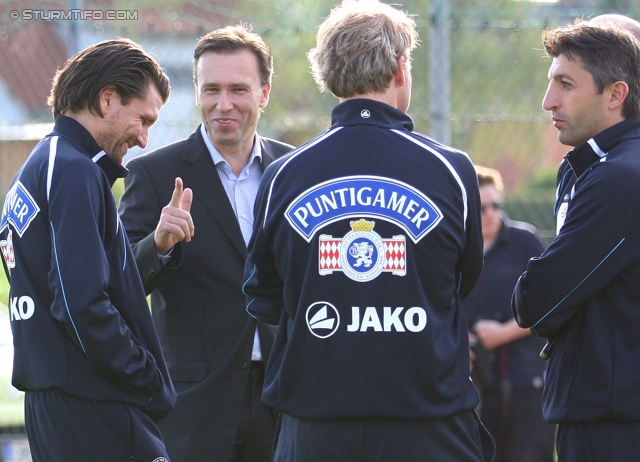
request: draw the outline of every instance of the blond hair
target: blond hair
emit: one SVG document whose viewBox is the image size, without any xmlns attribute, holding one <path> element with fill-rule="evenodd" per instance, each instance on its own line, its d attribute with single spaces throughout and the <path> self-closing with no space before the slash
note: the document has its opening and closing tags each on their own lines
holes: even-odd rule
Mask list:
<svg viewBox="0 0 640 462">
<path fill-rule="evenodd" d="M 504 186 L 501 174 L 498 170 L 478 165 L 474 165 L 478 180 L 479 187 L 486 185 L 491 185 L 495 187 L 499 194 L 501 199 L 504 198 Z"/>
<path fill-rule="evenodd" d="M 320 26 L 316 39 L 316 47 L 311 49 L 308 55 L 313 75 L 322 92 L 328 90 L 338 98 L 345 98 L 372 93 L 382 93 L 388 88 L 393 77 L 398 68 L 398 58 L 402 56 L 409 65 L 411 52 L 418 44 L 418 37 L 414 20 L 407 14 L 377 0 L 346 0 L 341 4 L 334 8 Z"/>
</svg>

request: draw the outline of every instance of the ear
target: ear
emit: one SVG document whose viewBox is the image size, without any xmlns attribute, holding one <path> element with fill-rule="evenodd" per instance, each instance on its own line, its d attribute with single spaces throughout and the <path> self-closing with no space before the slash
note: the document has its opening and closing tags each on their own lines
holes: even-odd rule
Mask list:
<svg viewBox="0 0 640 462">
<path fill-rule="evenodd" d="M 398 87 L 402 87 L 404 84 L 406 79 L 405 72 L 406 71 L 405 66 L 405 57 L 401 56 L 397 58 L 397 69 L 394 75 L 394 81 Z"/>
<path fill-rule="evenodd" d="M 610 89 L 611 94 L 608 106 L 610 110 L 621 109 L 627 97 L 629 92 L 629 88 L 627 83 L 623 81 L 618 81 L 611 84 Z"/>
<path fill-rule="evenodd" d="M 271 87 L 271 84 L 267 84 L 262 87 L 262 92 L 261 99 L 259 107 L 263 108 L 268 104 Z"/>
<path fill-rule="evenodd" d="M 107 85 L 100 91 L 99 98 L 99 105 L 102 116 L 106 115 L 113 106 L 116 101 L 120 101 L 120 96 L 118 95 L 116 87 L 113 85 Z"/>
<path fill-rule="evenodd" d="M 200 96 L 198 84 L 197 82 L 194 83 L 195 91 L 195 102 L 197 107 L 200 107 Z"/>
</svg>

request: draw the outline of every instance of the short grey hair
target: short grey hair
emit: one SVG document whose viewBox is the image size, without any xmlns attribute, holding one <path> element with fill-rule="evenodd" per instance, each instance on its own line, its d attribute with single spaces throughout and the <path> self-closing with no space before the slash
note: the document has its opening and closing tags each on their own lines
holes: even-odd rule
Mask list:
<svg viewBox="0 0 640 462">
<path fill-rule="evenodd" d="M 382 93 L 388 88 L 398 67 L 398 57 L 404 57 L 406 64 L 410 64 L 411 52 L 418 44 L 418 36 L 413 18 L 407 14 L 377 0 L 346 0 L 331 11 L 330 15 L 320 25 L 316 39 L 316 47 L 311 49 L 308 55 L 313 75 L 322 92 L 328 90 L 338 98 L 346 98 L 369 93 Z"/>
</svg>

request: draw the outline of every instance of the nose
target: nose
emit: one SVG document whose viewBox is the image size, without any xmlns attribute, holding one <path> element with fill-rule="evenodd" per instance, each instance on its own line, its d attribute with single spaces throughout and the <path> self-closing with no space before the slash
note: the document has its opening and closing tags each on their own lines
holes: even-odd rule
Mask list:
<svg viewBox="0 0 640 462">
<path fill-rule="evenodd" d="M 139 147 L 143 149 L 147 146 L 149 137 L 149 127 L 143 126 L 141 132 L 136 139 L 136 142 Z"/>
<path fill-rule="evenodd" d="M 219 99 L 217 105 L 218 109 L 222 112 L 226 112 L 232 109 L 233 105 L 231 99 L 230 93 L 226 90 L 224 90 L 220 92 L 220 94 Z"/>
<path fill-rule="evenodd" d="M 546 92 L 542 102 L 542 108 L 546 111 L 551 111 L 557 108 L 558 103 L 557 98 L 550 83 Z"/>
</svg>

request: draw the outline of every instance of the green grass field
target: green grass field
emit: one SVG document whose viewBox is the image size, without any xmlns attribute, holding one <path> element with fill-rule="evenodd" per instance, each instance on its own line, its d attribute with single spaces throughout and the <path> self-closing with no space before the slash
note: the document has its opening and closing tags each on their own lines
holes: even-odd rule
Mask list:
<svg viewBox="0 0 640 462">
<path fill-rule="evenodd" d="M 6 313 L 8 313 L 7 308 L 9 293 L 9 285 L 3 268 L 0 265 L 0 309 Z"/>
</svg>

